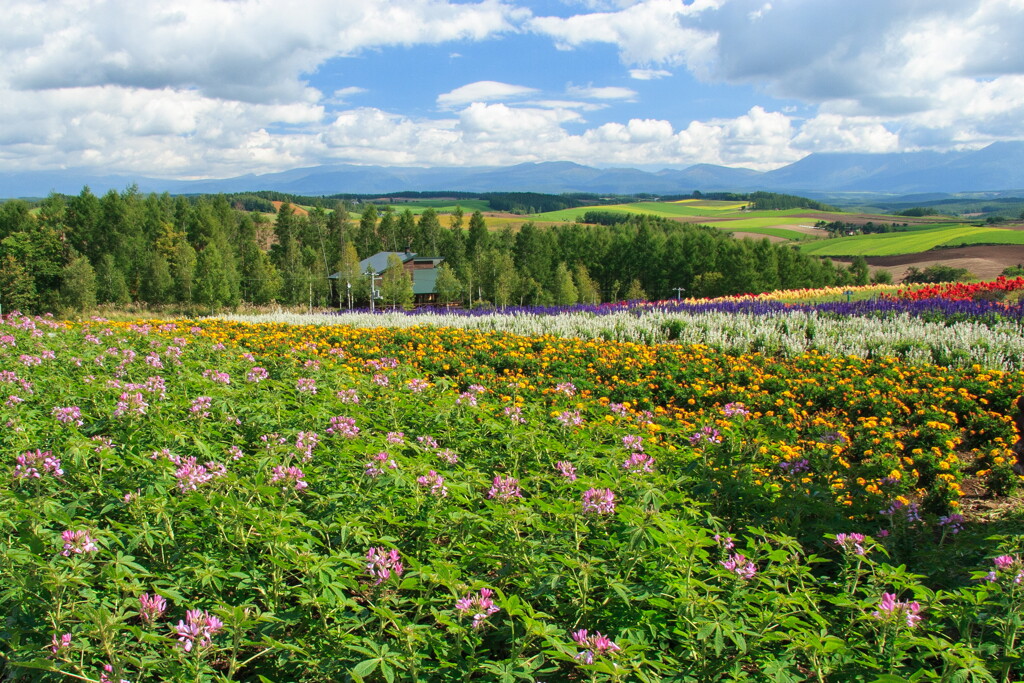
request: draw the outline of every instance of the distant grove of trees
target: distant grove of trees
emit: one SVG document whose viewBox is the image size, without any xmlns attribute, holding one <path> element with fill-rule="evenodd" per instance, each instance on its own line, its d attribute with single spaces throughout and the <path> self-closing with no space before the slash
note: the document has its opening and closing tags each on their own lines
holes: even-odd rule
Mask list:
<svg viewBox="0 0 1024 683">
<path fill-rule="evenodd" d="M 467 217 L 460 208 L 443 219 L 431 208 L 420 215 L 367 203 L 357 215 L 339 201 L 329 210 L 319 206 L 300 217 L 285 203 L 274 219 L 236 208 L 262 205 L 238 195 L 187 197 L 138 193 L 134 188 L 97 196 L 86 187 L 76 196 L 51 195 L 34 208 L 19 199 L 0 204 L 0 301 L 5 311 L 87 310 L 96 304 L 173 304 L 214 308 L 235 306 L 241 303 L 329 306 L 347 302 L 350 290 L 356 306 L 369 302 L 369 280 L 359 273 L 358 261 L 381 251 L 409 251 L 446 259 L 438 276 L 438 291 L 445 302 L 546 305 L 674 296 L 681 287 L 687 295 L 706 296 L 867 282 L 867 268 L 845 268 L 768 241 L 738 240 L 716 230 L 649 216 L 630 216 L 612 225 L 565 224 L 543 229 L 531 223 L 492 232 L 479 211 Z M 270 197 L 253 194 L 252 198 L 271 201 Z"/>
</svg>

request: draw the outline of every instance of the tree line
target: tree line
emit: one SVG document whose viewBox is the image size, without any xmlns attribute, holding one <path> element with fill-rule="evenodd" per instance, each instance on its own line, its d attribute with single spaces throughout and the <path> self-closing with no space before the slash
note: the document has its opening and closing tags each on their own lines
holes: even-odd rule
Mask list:
<svg viewBox="0 0 1024 683">
<path fill-rule="evenodd" d="M 846 268 L 765 240 L 737 240 L 717 230 L 650 216 L 634 216 L 614 225 L 565 224 L 543 229 L 531 223 L 491 232 L 479 210 L 468 216 L 460 209 L 445 217 L 428 208 L 420 215 L 367 203 L 357 215 L 339 201 L 328 209 L 318 205 L 301 217 L 286 203 L 274 218 L 240 209 L 225 195 L 190 197 L 138 193 L 133 187 L 96 196 L 86 187 L 76 196 L 51 195 L 34 207 L 17 199 L 0 204 L 0 303 L 6 311 L 88 310 L 97 304 L 195 305 L 209 308 L 234 307 L 241 303 L 328 306 L 347 305 L 349 292 L 354 305 L 367 305 L 370 295 L 370 280 L 359 271 L 359 260 L 382 251 L 411 252 L 445 259 L 437 275 L 436 293 L 443 303 L 510 305 L 545 305 L 728 294 L 867 282 L 867 268 Z M 411 298 L 409 283 L 394 273 L 388 294 L 391 304 L 407 303 Z"/>
</svg>

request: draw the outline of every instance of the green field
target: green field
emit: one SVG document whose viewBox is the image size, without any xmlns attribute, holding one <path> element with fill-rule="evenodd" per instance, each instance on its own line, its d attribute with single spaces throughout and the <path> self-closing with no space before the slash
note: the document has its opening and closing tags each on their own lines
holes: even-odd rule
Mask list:
<svg viewBox="0 0 1024 683">
<path fill-rule="evenodd" d="M 962 246 L 988 244 L 1024 244 L 1024 231 L 1017 230 L 997 229 L 989 228 L 979 232 L 967 235 L 959 239 L 955 239 L 948 242 L 943 246 Z"/>
<path fill-rule="evenodd" d="M 746 228 L 720 227 L 723 232 L 739 233 L 737 236 L 741 238 L 748 236 L 753 239 L 765 236 L 772 236 L 782 238 L 793 241 L 809 241 L 821 239 L 817 237 L 796 231 L 783 228 L 774 228 L 770 227 L 758 228 Z"/>
<path fill-rule="evenodd" d="M 695 199 L 678 200 L 672 203 L 689 207 L 715 211 L 733 211 L 741 209 L 749 204 L 749 202 L 741 201 L 723 201 Z"/>
<path fill-rule="evenodd" d="M 456 207 L 460 206 L 466 215 L 466 220 L 475 211 L 487 212 L 492 210 L 487 200 L 469 199 L 461 200 L 456 202 L 449 199 L 439 199 L 437 200 L 417 200 L 413 202 L 404 202 L 391 205 L 397 213 L 401 213 L 408 209 L 415 215 L 419 215 L 429 208 L 433 209 L 440 214 L 453 213 Z M 378 205 L 378 210 L 382 210 L 384 205 Z"/>
<path fill-rule="evenodd" d="M 926 252 L 937 247 L 974 243 L 1017 244 L 1024 243 L 1024 237 L 1017 231 L 1003 230 L 965 225 L 951 227 L 943 227 L 921 231 L 864 235 L 819 241 L 801 246 L 804 253 L 821 256 L 886 256 Z M 984 239 L 978 240 L 979 235 L 984 235 Z"/>
</svg>

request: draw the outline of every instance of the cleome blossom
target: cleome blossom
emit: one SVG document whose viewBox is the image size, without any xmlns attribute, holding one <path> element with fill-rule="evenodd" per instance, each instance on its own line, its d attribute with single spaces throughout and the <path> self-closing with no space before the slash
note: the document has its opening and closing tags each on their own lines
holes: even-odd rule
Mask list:
<svg viewBox="0 0 1024 683">
<path fill-rule="evenodd" d="M 585 629 L 581 629 L 572 633 L 573 640 L 582 648 L 586 648 L 576 655 L 576 659 L 588 665 L 593 664 L 595 660 L 611 653 L 619 651 L 620 647 L 609 638 L 598 632 L 591 634 Z"/>
<path fill-rule="evenodd" d="M 455 605 L 457 610 L 463 615 L 472 614 L 472 628 L 478 629 L 484 625 L 486 619 L 493 614 L 501 610 L 495 605 L 492 597 L 494 593 L 491 589 L 482 588 L 477 595 L 468 594 L 464 597 L 457 600 Z"/>
</svg>

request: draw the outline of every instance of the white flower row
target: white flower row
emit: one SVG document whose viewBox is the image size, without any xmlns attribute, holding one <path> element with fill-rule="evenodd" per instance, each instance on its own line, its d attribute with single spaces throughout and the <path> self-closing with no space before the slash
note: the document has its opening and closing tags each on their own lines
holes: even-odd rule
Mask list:
<svg viewBox="0 0 1024 683">
<path fill-rule="evenodd" d="M 986 368 L 1013 371 L 1024 369 L 1024 330 L 1020 324 L 1010 321 L 989 325 L 962 321 L 949 325 L 927 322 L 903 313 L 884 318 L 853 317 L 832 319 L 813 312 L 795 311 L 761 315 L 714 312 L 688 314 L 647 311 L 641 313 L 625 312 L 596 316 L 585 312 L 550 315 L 522 313 L 473 316 L 433 313 L 410 316 L 402 313 L 317 315 L 280 313 L 251 316 L 225 315 L 221 319 L 252 323 L 282 323 L 300 325 L 341 325 L 359 328 L 428 326 L 506 332 L 527 336 L 551 335 L 562 337 L 652 343 L 700 344 L 735 353 L 758 351 L 770 354 L 797 355 L 813 350 L 823 354 L 874 358 L 892 356 L 914 364 L 930 363 L 963 367 L 978 364 Z"/>
</svg>

